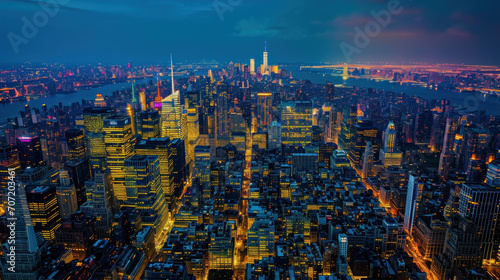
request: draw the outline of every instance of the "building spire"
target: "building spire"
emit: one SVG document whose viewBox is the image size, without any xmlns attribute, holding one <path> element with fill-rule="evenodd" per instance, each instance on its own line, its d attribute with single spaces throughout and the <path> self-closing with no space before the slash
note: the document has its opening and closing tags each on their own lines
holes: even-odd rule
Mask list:
<svg viewBox="0 0 500 280">
<path fill-rule="evenodd" d="M 137 103 L 137 101 L 135 95 L 135 80 L 133 80 L 132 83 L 132 103 Z"/>
<path fill-rule="evenodd" d="M 267 41 L 265 41 L 265 50 L 263 51 L 267 52 Z"/>
<path fill-rule="evenodd" d="M 172 95 L 175 91 L 174 83 L 174 79 L 173 64 L 172 53 L 170 54 L 171 56 L 171 79 Z"/>
<path fill-rule="evenodd" d="M 162 101 L 160 93 L 160 86 L 158 72 L 157 75 L 157 95 L 156 100 L 157 102 L 161 102 Z"/>
</svg>

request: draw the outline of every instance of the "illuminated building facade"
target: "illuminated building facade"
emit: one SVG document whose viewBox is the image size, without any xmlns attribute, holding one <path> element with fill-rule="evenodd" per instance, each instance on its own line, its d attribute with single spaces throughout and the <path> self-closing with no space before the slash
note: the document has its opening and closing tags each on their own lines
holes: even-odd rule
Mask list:
<svg viewBox="0 0 500 280">
<path fill-rule="evenodd" d="M 252 263 L 256 260 L 260 260 L 266 257 L 274 256 L 275 240 L 275 227 L 273 221 L 269 219 L 262 217 L 262 219 L 256 219 L 251 226 L 247 233 L 247 248 L 248 252 L 247 254 L 249 263 Z"/>
<path fill-rule="evenodd" d="M 104 134 L 103 127 L 104 119 L 116 115 L 116 108 L 105 107 L 101 108 L 97 107 L 90 107 L 83 110 L 84 125 L 85 129 L 86 145 L 88 152 L 90 161 L 91 169 L 100 169 L 102 170 L 106 168 L 106 163 L 105 159 L 106 155 L 106 147 L 104 141 Z"/>
<path fill-rule="evenodd" d="M 297 101 L 293 102 L 285 102 L 281 104 L 281 122 L 282 144 L 288 145 L 295 144 L 301 144 L 303 147 L 312 142 L 312 120 L 313 118 L 312 105 L 311 101 Z"/>
<path fill-rule="evenodd" d="M 208 251 L 208 265 L 209 269 L 233 269 L 234 244 L 232 236 L 232 230 L 230 225 L 225 222 L 221 222 L 213 225 L 213 228 L 210 237 L 210 241 Z"/>
<path fill-rule="evenodd" d="M 138 113 L 138 117 L 137 119 L 138 125 L 137 134 L 141 136 L 143 140 L 144 139 L 158 138 L 160 136 L 160 132 L 161 118 L 159 112 L 154 110 L 147 110 Z"/>
<path fill-rule="evenodd" d="M 132 133 L 132 126 L 129 117 L 117 116 L 106 118 L 103 122 L 103 130 L 105 134 L 104 140 L 106 149 L 106 162 L 107 166 L 110 171 L 113 190 L 118 201 L 124 201 L 126 198 L 126 191 L 124 185 L 125 176 L 124 167 L 125 160 L 134 155 L 134 145 L 135 137 Z"/>
<path fill-rule="evenodd" d="M 179 97 L 179 92 L 177 91 L 170 95 L 165 98 L 162 102 L 161 115 L 161 137 L 167 137 L 171 139 L 185 139 L 185 133 L 184 128 L 182 125 L 182 110 Z"/>
<path fill-rule="evenodd" d="M 142 220 L 143 226 L 149 226 L 155 229 L 156 235 L 156 245 L 159 245 L 161 233 L 164 228 L 168 218 L 168 213 L 167 206 L 161 185 L 160 168 L 160 162 L 157 156 L 135 155 L 125 161 L 125 172 L 126 176 L 125 181 L 126 195 L 124 205 L 138 209 Z"/>
<path fill-rule="evenodd" d="M 400 166 L 402 159 L 402 154 L 396 146 L 396 128 L 392 120 L 388 125 L 384 133 L 384 142 L 383 147 L 380 151 L 380 159 L 382 163 L 386 168 L 390 166 Z"/>
<path fill-rule="evenodd" d="M 46 240 L 53 240 L 55 237 L 55 233 L 61 226 L 61 219 L 56 191 L 56 186 L 40 186 L 37 185 L 33 186 L 26 186 L 26 196 L 29 207 L 31 218 L 35 231 L 39 231 Z"/>
<path fill-rule="evenodd" d="M 175 158 L 173 154 L 174 151 L 171 148 L 170 144 L 170 139 L 166 138 L 153 138 L 145 140 L 139 141 L 136 145 L 135 149 L 137 155 L 157 156 L 159 160 L 160 168 L 161 186 L 163 190 L 164 195 L 167 199 L 167 201 L 171 201 L 173 197 L 175 187 L 173 183 L 173 174 L 174 162 Z"/>
<path fill-rule="evenodd" d="M 257 124 L 259 128 L 263 129 L 267 129 L 268 126 L 271 122 L 271 112 L 273 95 L 272 93 L 268 93 L 260 92 L 261 93 L 257 93 Z"/>
</svg>

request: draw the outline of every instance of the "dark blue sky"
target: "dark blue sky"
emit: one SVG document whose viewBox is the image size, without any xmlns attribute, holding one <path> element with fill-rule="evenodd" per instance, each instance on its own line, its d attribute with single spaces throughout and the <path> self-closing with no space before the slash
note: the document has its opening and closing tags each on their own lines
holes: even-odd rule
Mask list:
<svg viewBox="0 0 500 280">
<path fill-rule="evenodd" d="M 247 62 L 251 58 L 255 58 L 260 64 L 263 42 L 267 40 L 270 62 L 343 62 L 345 58 L 339 46 L 341 42 L 353 44 L 355 26 L 364 29 L 366 24 L 374 19 L 370 12 L 387 9 L 387 3 L 393 0 L 172 0 L 1 0 L 0 49 L 0 63 L 25 62 L 125 63 L 129 61 L 136 63 L 163 63 L 169 60 L 169 55 L 172 51 L 177 61 L 197 61 L 214 59 L 220 62 L 233 61 Z M 400 0 L 402 12 L 392 16 L 391 22 L 365 47 L 352 57 L 353 61 L 368 62 L 441 62 L 479 64 L 500 64 L 498 49 L 500 42 L 500 0 L 471 1 L 467 0 Z M 33 15 L 38 15 L 39 31 L 30 38 L 23 36 L 23 17 L 33 23 Z M 64 2 L 56 13 L 48 16 L 45 25 L 40 2 Z M 222 9 L 230 7 L 221 16 L 216 11 L 215 7 Z M 17 54 L 11 44 L 12 39 L 19 45 Z"/>
</svg>

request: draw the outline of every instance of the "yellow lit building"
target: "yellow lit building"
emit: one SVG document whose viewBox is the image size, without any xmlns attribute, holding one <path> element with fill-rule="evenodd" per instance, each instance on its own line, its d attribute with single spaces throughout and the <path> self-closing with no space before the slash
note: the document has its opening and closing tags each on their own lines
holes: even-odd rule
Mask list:
<svg viewBox="0 0 500 280">
<path fill-rule="evenodd" d="M 134 146 L 135 137 L 132 132 L 132 125 L 129 117 L 119 116 L 111 117 L 104 120 L 103 130 L 105 133 L 104 139 L 106 152 L 106 163 L 111 175 L 111 179 L 116 198 L 120 202 L 125 200 L 126 196 L 124 184 L 125 175 L 124 168 L 124 161 L 134 155 Z"/>
</svg>

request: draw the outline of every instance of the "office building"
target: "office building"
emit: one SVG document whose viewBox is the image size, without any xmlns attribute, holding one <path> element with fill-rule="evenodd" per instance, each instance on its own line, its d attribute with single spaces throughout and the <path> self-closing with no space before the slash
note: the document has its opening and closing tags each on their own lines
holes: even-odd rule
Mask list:
<svg viewBox="0 0 500 280">
<path fill-rule="evenodd" d="M 260 219 L 255 220 L 247 232 L 247 243 L 248 241 L 247 250 L 248 262 L 252 263 L 256 260 L 260 260 L 264 258 L 274 256 L 275 252 L 275 227 L 274 222 L 270 219 L 263 217 Z"/>
<path fill-rule="evenodd" d="M 86 145 L 88 152 L 90 162 L 91 170 L 98 169 L 102 170 L 106 168 L 106 147 L 104 141 L 104 132 L 103 127 L 104 123 L 104 119 L 116 115 L 116 109 L 108 107 L 90 107 L 83 110 L 84 125 L 85 129 Z"/>
<path fill-rule="evenodd" d="M 160 168 L 160 162 L 157 156 L 135 155 L 125 161 L 125 180 L 126 198 L 123 205 L 137 209 L 140 213 L 143 226 L 148 226 L 153 227 L 156 233 L 155 240 L 155 245 L 160 245 L 161 239 L 165 233 L 164 230 L 168 217 L 168 213 L 167 206 L 161 185 Z"/>
<path fill-rule="evenodd" d="M 42 148 L 40 140 L 40 137 L 36 136 L 23 136 L 16 139 L 16 145 L 18 150 L 21 168 L 24 169 L 28 167 L 39 167 L 45 165 L 43 155 Z"/>
<path fill-rule="evenodd" d="M 79 205 L 78 205 L 76 189 L 74 185 L 70 180 L 68 171 L 64 170 L 61 170 L 59 175 L 60 177 L 60 184 L 56 186 L 56 190 L 59 207 L 59 211 L 62 219 L 68 219 L 71 214 L 75 213 L 78 209 Z"/>
<path fill-rule="evenodd" d="M 72 160 L 78 159 L 82 159 L 86 157 L 87 153 L 85 145 L 85 136 L 83 130 L 79 129 L 70 129 L 72 130 L 67 130 L 65 133 L 68 150 L 69 159 Z"/>
<path fill-rule="evenodd" d="M 114 196 L 109 172 L 96 172 L 93 177 L 85 182 L 86 188 L 86 193 L 87 201 L 81 206 L 81 210 L 85 213 L 96 217 L 96 235 L 98 239 L 109 239 L 112 226 L 114 203 Z"/>
<path fill-rule="evenodd" d="M 384 133 L 384 142 L 383 147 L 380 151 L 380 159 L 382 163 L 386 168 L 390 166 L 400 166 L 402 159 L 402 154 L 396 145 L 396 129 L 395 124 L 391 121 L 388 125 Z"/>
<path fill-rule="evenodd" d="M 78 206 L 79 207 L 86 201 L 86 197 L 85 182 L 91 178 L 91 172 L 89 163 L 89 159 L 78 159 L 73 161 L 69 161 L 64 164 L 64 168 L 67 170 L 71 183 L 75 186 L 76 191 Z"/>
<path fill-rule="evenodd" d="M 313 117 L 312 110 L 312 105 L 311 101 L 296 101 L 294 102 L 285 102 L 281 104 L 281 122 L 282 144 L 288 145 L 295 144 L 301 144 L 303 147 L 312 142 L 312 121 Z"/>
<path fill-rule="evenodd" d="M 132 127 L 129 117 L 117 116 L 107 118 L 103 122 L 103 130 L 105 133 L 104 141 L 106 149 L 106 164 L 110 171 L 114 194 L 119 202 L 124 201 L 126 198 L 124 183 L 125 177 L 124 166 L 125 160 L 134 155 L 134 147 L 135 137 L 132 133 Z"/>
<path fill-rule="evenodd" d="M 147 110 L 139 112 L 137 118 L 137 134 L 144 140 L 146 139 L 157 138 L 160 136 L 160 132 L 161 118 L 159 112 L 151 109 L 152 110 Z"/>
<path fill-rule="evenodd" d="M 175 158 L 174 153 L 170 146 L 171 142 L 169 138 L 153 138 L 149 139 L 140 141 L 136 144 L 135 150 L 137 155 L 157 156 L 160 162 L 161 186 L 163 190 L 164 195 L 169 203 L 172 200 L 175 188 L 173 183 L 174 177 L 173 171 Z"/>
<path fill-rule="evenodd" d="M 281 123 L 277 122 L 278 121 L 273 121 L 268 127 L 268 148 L 272 150 L 276 149 L 281 150 L 282 140 L 281 127 Z"/>
<path fill-rule="evenodd" d="M 491 162 L 490 162 L 488 166 L 488 169 L 486 177 L 486 184 L 492 187 L 500 189 L 500 160 L 495 160 Z"/>
<path fill-rule="evenodd" d="M 483 259 L 488 260 L 496 258 L 500 242 L 499 234 L 500 234 L 498 226 L 500 198 L 500 190 L 486 185 L 470 183 L 464 183 L 461 189 L 459 199 L 459 212 L 461 216 L 470 219 L 476 224 L 482 251 L 483 253 Z"/>
<path fill-rule="evenodd" d="M 408 188 L 406 200 L 404 220 L 404 230 L 410 234 L 412 234 L 412 232 L 415 220 L 418 217 L 420 204 L 421 204 L 423 188 L 424 188 L 424 182 L 421 181 L 412 174 L 410 174 L 408 182 Z"/>
<path fill-rule="evenodd" d="M 46 240 L 51 240 L 55 238 L 55 233 L 61 226 L 61 219 L 56 191 L 56 186 L 48 186 L 28 185 L 26 188 L 26 197 L 28 202 L 31 218 L 35 231 L 40 232 Z"/>
<path fill-rule="evenodd" d="M 79 211 L 70 216 L 70 218 L 63 221 L 62 225 L 56 232 L 56 243 L 62 245 L 66 248 L 72 250 L 73 259 L 80 261 L 83 261 L 86 257 L 90 256 L 92 245 L 97 241 L 96 236 L 96 218 L 88 215 L 80 211 Z"/>
</svg>

